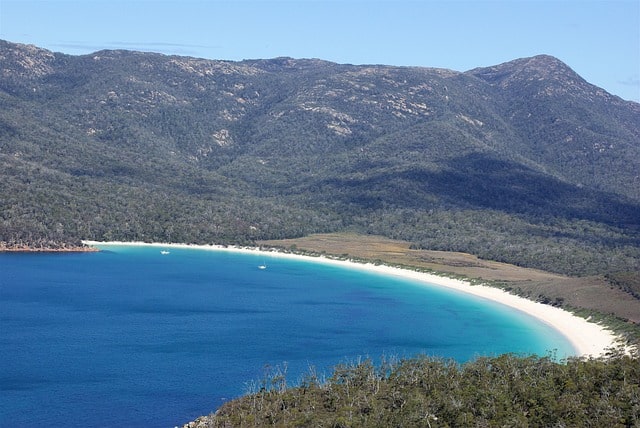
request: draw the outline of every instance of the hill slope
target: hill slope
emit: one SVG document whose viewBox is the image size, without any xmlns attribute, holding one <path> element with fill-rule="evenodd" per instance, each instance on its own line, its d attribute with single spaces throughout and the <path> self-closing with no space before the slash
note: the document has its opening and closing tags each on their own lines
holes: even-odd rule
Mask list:
<svg viewBox="0 0 640 428">
<path fill-rule="evenodd" d="M 251 394 L 225 403 L 215 413 L 185 424 L 183 428 L 240 427 L 249 425 L 289 427 L 308 426 L 358 427 L 403 426 L 437 427 L 467 426 L 637 426 L 640 421 L 637 378 L 640 373 L 639 359 L 615 354 L 606 359 L 570 359 L 564 364 L 553 362 L 550 358 L 522 357 L 506 355 L 490 358 L 482 358 L 460 365 L 453 362 L 424 356 L 402 360 L 391 358 L 383 359 L 377 368 L 371 359 L 338 365 L 327 379 L 322 378 L 313 370 L 295 387 L 288 387 L 285 370 L 278 368 L 267 374 Z"/>
<path fill-rule="evenodd" d="M 230 62 L 124 51 L 102 51 L 82 56 L 69 56 L 29 46 L 0 41 L 0 242 L 50 245 L 82 239 L 239 243 L 343 230 L 380 234 L 413 242 L 416 247 L 470 252 L 481 257 L 565 273 L 627 275 L 640 270 L 640 104 L 621 100 L 584 81 L 567 66 L 550 56 L 538 56 L 465 72 L 425 68 L 342 65 L 319 60 L 283 58 Z"/>
</svg>

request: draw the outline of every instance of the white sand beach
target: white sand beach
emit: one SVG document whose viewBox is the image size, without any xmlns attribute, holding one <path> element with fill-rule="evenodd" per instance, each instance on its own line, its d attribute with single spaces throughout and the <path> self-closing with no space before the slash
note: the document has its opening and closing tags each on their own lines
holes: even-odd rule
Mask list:
<svg viewBox="0 0 640 428">
<path fill-rule="evenodd" d="M 596 357 L 605 354 L 608 349 L 619 346 L 622 342 L 614 333 L 600 325 L 574 315 L 562 309 L 523 298 L 494 287 L 473 284 L 469 282 L 437 275 L 382 265 L 342 260 L 337 260 L 321 256 L 307 256 L 275 251 L 268 251 L 258 248 L 212 245 L 166 244 L 159 243 L 82 241 L 88 246 L 113 245 L 129 245 L 154 246 L 166 252 L 169 248 L 185 248 L 253 253 L 258 252 L 270 257 L 283 257 L 304 259 L 318 262 L 335 264 L 354 269 L 362 269 L 387 275 L 397 276 L 422 282 L 426 286 L 436 286 L 449 288 L 503 304 L 528 314 L 551 326 L 565 336 L 575 349 L 577 356 L 591 356 Z"/>
</svg>

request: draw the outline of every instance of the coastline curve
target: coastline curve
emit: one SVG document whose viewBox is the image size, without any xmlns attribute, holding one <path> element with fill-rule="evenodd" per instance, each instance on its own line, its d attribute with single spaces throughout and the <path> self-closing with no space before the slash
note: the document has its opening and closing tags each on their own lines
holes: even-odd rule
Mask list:
<svg viewBox="0 0 640 428">
<path fill-rule="evenodd" d="M 574 349 L 577 357 L 600 357 L 624 343 L 623 339 L 605 327 L 575 315 L 566 310 L 521 297 L 495 287 L 473 284 L 468 281 L 422 272 L 380 264 L 366 263 L 349 260 L 339 260 L 324 256 L 313 256 L 290 253 L 274 250 L 266 250 L 256 247 L 227 246 L 214 244 L 206 245 L 109 241 L 105 242 L 93 241 L 81 241 L 86 245 L 93 247 L 115 245 L 140 246 L 153 246 L 161 248 L 180 248 L 240 252 L 298 259 L 338 265 L 350 269 L 360 269 L 385 275 L 395 276 L 414 281 L 428 287 L 442 287 L 468 294 L 510 307 L 526 314 L 551 327 L 565 337 Z"/>
</svg>

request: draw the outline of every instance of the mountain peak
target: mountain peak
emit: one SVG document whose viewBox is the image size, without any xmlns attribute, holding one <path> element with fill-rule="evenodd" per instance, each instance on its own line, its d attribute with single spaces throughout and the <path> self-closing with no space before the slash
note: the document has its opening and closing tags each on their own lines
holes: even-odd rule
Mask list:
<svg viewBox="0 0 640 428">
<path fill-rule="evenodd" d="M 582 83 L 586 83 L 582 78 L 563 62 L 553 56 L 547 55 L 539 55 L 531 57 L 518 59 L 489 67 L 477 68 L 468 71 L 467 74 L 471 74 L 493 85 L 503 87 L 507 87 L 513 84 L 529 81 L 553 80 L 558 79 L 565 81 L 569 80 Z"/>
<path fill-rule="evenodd" d="M 12 43 L 0 40 L 0 72 L 5 78 L 11 76 L 18 78 L 40 77 L 52 73 L 52 65 L 55 59 L 55 53 L 32 45 Z"/>
<path fill-rule="evenodd" d="M 464 73 L 480 79 L 495 87 L 509 91 L 516 90 L 518 98 L 527 97 L 577 97 L 590 102 L 600 99 L 617 104 L 626 102 L 610 94 L 604 90 L 589 83 L 562 61 L 550 55 L 538 55 L 531 57 L 518 59 L 493 66 L 473 69 Z"/>
</svg>

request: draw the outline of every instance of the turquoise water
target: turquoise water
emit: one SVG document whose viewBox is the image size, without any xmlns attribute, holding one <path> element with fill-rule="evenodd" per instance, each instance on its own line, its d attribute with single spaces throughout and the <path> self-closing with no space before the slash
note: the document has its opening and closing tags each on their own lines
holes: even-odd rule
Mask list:
<svg viewBox="0 0 640 428">
<path fill-rule="evenodd" d="M 292 384 L 312 366 L 328 375 L 333 365 L 367 355 L 376 360 L 385 355 L 411 356 L 421 353 L 455 358 L 461 362 L 475 357 L 509 352 L 546 354 L 555 349 L 560 357 L 572 354 L 573 349 L 558 332 L 514 310 L 473 297 L 395 277 L 302 260 L 220 251 L 170 248 L 170 254 L 162 255 L 159 247 L 105 246 L 103 252 L 75 254 L 0 254 L 0 426 L 125 426 L 172 427 L 214 410 L 226 400 L 243 394 L 273 366 L 287 367 L 287 377 Z"/>
</svg>

